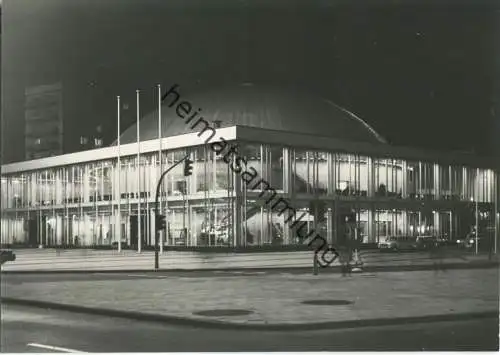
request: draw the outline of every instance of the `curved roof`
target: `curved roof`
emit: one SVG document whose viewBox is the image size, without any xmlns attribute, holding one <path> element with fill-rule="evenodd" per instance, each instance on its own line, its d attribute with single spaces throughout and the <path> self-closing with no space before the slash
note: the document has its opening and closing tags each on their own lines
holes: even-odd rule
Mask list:
<svg viewBox="0 0 500 355">
<path fill-rule="evenodd" d="M 241 84 L 188 96 L 183 94 L 181 85 L 175 89 L 181 98 L 171 107 L 167 106 L 175 99 L 173 94 L 166 98 L 162 106 L 162 137 L 174 136 L 199 131 L 202 125 L 191 128 L 195 120 L 188 124 L 177 115 L 176 105 L 182 101 L 188 101 L 192 107 L 191 113 L 200 108 L 201 110 L 197 118 L 202 117 L 209 122 L 219 121 L 220 127 L 225 127 L 238 125 L 322 136 L 346 140 L 373 143 L 387 143 L 372 127 L 352 113 L 325 99 L 294 90 L 266 87 L 250 84 Z M 158 138 L 158 110 L 144 116 L 140 122 L 140 133 L 141 141 L 149 140 Z M 137 141 L 135 124 L 122 134 L 120 140 L 122 144 L 133 143 Z"/>
</svg>

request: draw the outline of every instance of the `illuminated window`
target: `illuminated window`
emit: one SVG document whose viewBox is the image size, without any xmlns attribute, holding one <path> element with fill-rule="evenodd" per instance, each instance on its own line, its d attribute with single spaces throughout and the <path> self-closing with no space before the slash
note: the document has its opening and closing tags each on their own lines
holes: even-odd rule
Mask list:
<svg viewBox="0 0 500 355">
<path fill-rule="evenodd" d="M 98 138 L 96 138 L 95 137 L 94 142 L 95 147 L 101 147 L 103 144 L 103 140 Z"/>
</svg>

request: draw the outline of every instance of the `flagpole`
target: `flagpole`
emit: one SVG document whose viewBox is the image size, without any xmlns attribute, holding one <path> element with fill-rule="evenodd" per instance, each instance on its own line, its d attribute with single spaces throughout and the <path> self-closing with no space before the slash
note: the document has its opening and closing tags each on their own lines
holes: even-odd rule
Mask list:
<svg viewBox="0 0 500 355">
<path fill-rule="evenodd" d="M 159 147 L 159 179 L 163 171 L 162 156 L 162 131 L 161 108 L 161 86 L 162 85 L 158 84 L 158 125 Z M 163 189 L 163 183 L 160 189 L 159 210 L 158 210 L 161 215 L 162 211 Z M 159 230 L 160 246 L 160 254 L 164 253 L 163 252 L 163 232 Z M 168 226 L 167 229 L 168 231 Z"/>
<path fill-rule="evenodd" d="M 138 247 L 138 253 L 140 253 L 142 248 L 141 223 L 141 186 L 140 171 L 141 167 L 140 160 L 140 120 L 139 97 L 139 90 L 136 90 L 136 105 L 137 113 L 136 111 L 137 120 L 136 124 L 137 132 L 137 168 L 136 168 L 138 192 L 138 211 L 137 215 L 138 221 L 137 225 Z"/>
<path fill-rule="evenodd" d="M 118 150 L 117 163 L 117 175 L 118 181 L 117 186 L 118 192 L 117 201 L 118 205 L 117 218 L 117 225 L 118 247 L 118 251 L 121 252 L 121 172 L 120 139 L 120 96 L 117 96 L 117 146 Z"/>
</svg>

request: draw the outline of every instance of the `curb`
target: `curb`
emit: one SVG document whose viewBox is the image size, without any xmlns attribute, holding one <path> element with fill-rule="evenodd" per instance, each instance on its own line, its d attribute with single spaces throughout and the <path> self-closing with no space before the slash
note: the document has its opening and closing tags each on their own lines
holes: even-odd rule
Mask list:
<svg viewBox="0 0 500 355">
<path fill-rule="evenodd" d="M 35 274 L 39 275 L 44 274 L 121 274 L 126 273 L 130 274 L 145 273 L 200 273 L 204 272 L 208 273 L 219 272 L 276 272 L 301 273 L 312 272 L 312 266 L 310 267 L 271 267 L 261 268 L 257 267 L 221 268 L 191 269 L 184 269 L 180 268 L 174 269 L 132 269 L 102 270 L 74 269 L 52 270 L 1 270 L 1 274 Z M 434 270 L 434 265 L 384 265 L 382 266 L 362 266 L 363 272 L 386 272 L 419 271 Z M 499 261 L 488 261 L 484 262 L 456 263 L 443 264 L 442 270 L 477 269 L 486 269 L 499 267 Z M 318 273 L 341 273 L 340 265 L 327 268 L 320 268 Z"/>
<path fill-rule="evenodd" d="M 185 317 L 117 310 L 61 304 L 49 302 L 4 297 L 0 300 L 4 304 L 42 308 L 103 316 L 123 318 L 142 321 L 166 323 L 186 326 L 222 329 L 259 330 L 277 331 L 294 330 L 315 330 L 357 328 L 364 327 L 422 323 L 452 321 L 463 321 L 476 319 L 495 318 L 499 318 L 499 310 L 493 311 L 477 312 L 453 314 L 431 315 L 414 317 L 378 318 L 362 320 L 334 321 L 330 322 L 291 324 L 256 324 L 236 323 L 212 320 L 207 320 Z"/>
</svg>

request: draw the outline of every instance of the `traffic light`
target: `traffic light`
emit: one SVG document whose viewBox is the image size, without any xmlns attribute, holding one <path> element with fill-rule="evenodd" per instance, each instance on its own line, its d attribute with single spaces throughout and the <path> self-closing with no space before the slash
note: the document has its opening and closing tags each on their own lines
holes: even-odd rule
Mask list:
<svg viewBox="0 0 500 355">
<path fill-rule="evenodd" d="M 188 176 L 192 175 L 192 173 L 193 165 L 192 167 L 193 161 L 187 158 L 184 162 L 184 176 Z"/>
<path fill-rule="evenodd" d="M 161 214 L 156 216 L 156 220 L 157 230 L 166 230 L 166 216 Z"/>
</svg>

